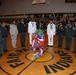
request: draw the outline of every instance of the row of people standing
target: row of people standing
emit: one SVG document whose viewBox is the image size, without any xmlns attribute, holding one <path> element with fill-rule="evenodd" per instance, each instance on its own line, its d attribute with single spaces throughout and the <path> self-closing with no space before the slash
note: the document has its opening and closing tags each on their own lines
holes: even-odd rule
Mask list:
<svg viewBox="0 0 76 75">
<path fill-rule="evenodd" d="M 31 18 L 30 21 L 27 23 L 27 25 L 26 24 L 25 22 L 24 19 L 21 19 L 21 21 L 18 23 L 18 25 L 16 25 L 15 21 L 13 21 L 13 24 L 10 25 L 10 29 L 9 30 L 10 30 L 11 38 L 12 38 L 12 45 L 14 48 L 16 48 L 17 35 L 18 35 L 18 31 L 20 35 L 20 42 L 22 47 L 25 47 L 25 41 L 26 41 L 26 33 L 28 29 L 28 33 L 29 33 L 29 43 L 30 45 L 32 44 L 32 34 L 35 33 L 36 30 L 37 30 L 37 22 L 35 22 L 34 18 Z M 39 23 L 39 26 L 38 29 L 43 29 L 43 26 L 41 22 Z M 29 25 L 27 26 L 27 25 Z M 27 27 L 28 27 L 28 28 Z"/>
<path fill-rule="evenodd" d="M 75 47 L 74 45 L 74 52 L 76 52 L 76 47 L 75 49 L 76 43 L 76 38 L 75 40 L 76 34 L 76 21 L 74 22 L 74 26 L 71 22 L 71 21 L 68 20 L 68 23 L 66 25 L 62 25 L 62 23 L 61 21 L 56 29 L 56 25 L 54 24 L 52 19 L 50 19 L 48 24 L 47 27 L 48 42 L 48 46 L 53 46 L 53 44 L 54 40 L 53 42 L 54 38 L 53 40 L 55 34 L 59 35 L 58 36 L 58 47 L 62 47 L 63 40 L 63 36 L 65 35 L 66 41 L 65 49 L 69 50 L 71 46 L 72 35 L 73 37 L 74 35 L 74 41 L 75 39 L 74 43 Z M 17 34 L 18 34 L 19 31 L 20 35 L 20 39 L 21 45 L 23 48 L 25 45 L 25 41 L 27 28 L 25 23 L 24 20 L 25 19 L 21 19 L 20 23 L 18 25 L 15 30 L 16 30 Z M 31 46 L 32 42 L 32 35 L 37 29 L 37 24 L 34 20 L 33 17 L 28 23 L 28 27 L 29 39 L 29 43 Z M 43 29 L 43 26 L 41 22 L 38 24 L 40 24 L 39 27 L 41 29 Z M 18 32 L 17 33 L 17 28 L 18 28 Z M 16 45 L 16 42 L 15 43 Z"/>
<path fill-rule="evenodd" d="M 24 23 L 24 19 L 21 19 L 19 23 L 18 22 L 18 26 L 15 20 L 12 21 L 12 24 L 9 25 L 9 30 L 12 42 L 13 49 L 14 48 L 18 47 L 16 45 L 18 32 L 20 35 L 20 41 L 21 47 L 25 47 L 25 43 L 26 33 L 27 29 L 26 31 L 26 24 Z"/>
<path fill-rule="evenodd" d="M 61 21 L 56 29 L 56 25 L 54 24 L 52 19 L 50 19 L 48 24 L 47 27 L 48 43 L 48 46 L 53 46 L 53 42 L 54 38 L 53 40 L 55 34 L 59 35 L 58 36 L 58 42 L 59 40 L 58 45 L 58 47 L 62 47 L 63 40 L 63 36 L 65 35 L 66 41 L 65 49 L 69 50 L 71 46 L 72 35 L 73 36 L 74 34 L 74 41 L 75 39 L 74 44 L 75 46 L 76 44 L 76 38 L 75 40 L 76 33 L 75 28 L 76 30 L 75 26 L 76 28 L 75 24 L 76 26 L 76 20 L 73 26 L 71 22 L 71 21 L 68 20 L 68 23 L 66 25 L 62 25 L 62 23 Z M 24 19 L 22 19 L 20 23 L 19 23 L 17 27 L 18 27 L 18 31 L 20 34 L 20 40 L 22 48 L 24 46 L 25 46 L 26 30 L 27 32 L 26 24 L 24 23 Z M 37 24 L 34 20 L 33 18 L 29 21 L 28 26 L 29 40 L 30 46 L 32 43 L 32 35 L 37 29 Z M 42 24 L 40 21 L 39 29 L 43 29 L 43 25 L 40 24 Z M 74 53 L 75 51 L 76 53 L 76 49 L 74 45 Z"/>
<path fill-rule="evenodd" d="M 76 21 L 73 27 L 70 23 L 69 21 L 67 25 L 66 23 L 66 26 L 62 25 L 62 23 L 58 23 L 60 24 L 58 26 L 56 30 L 56 25 L 54 24 L 52 19 L 50 19 L 48 24 L 47 27 L 48 42 L 48 46 L 53 46 L 54 42 L 53 44 L 53 41 L 54 36 L 57 32 L 58 36 L 58 42 L 59 40 L 58 45 L 60 47 L 62 47 L 63 35 L 65 35 L 66 39 L 66 49 L 69 50 L 71 45 L 72 34 L 73 32 L 74 37 L 74 41 L 75 39 L 74 43 L 75 47 L 74 45 L 74 52 L 76 52 Z M 18 26 L 14 20 L 12 23 L 11 25 L 10 23 L 10 33 L 12 41 L 12 45 L 15 49 L 16 48 L 16 44 L 18 32 L 20 35 L 20 42 L 22 47 L 25 47 L 26 36 L 27 28 L 26 23 L 25 25 L 24 19 L 20 19 L 22 20 L 18 23 Z M 4 22 L 2 23 L 1 24 L 0 31 L 0 35 L 3 35 L 1 36 L 0 37 L 1 40 L 0 41 L 1 42 L 0 45 L 1 51 L 0 49 L 0 54 L 2 54 L 2 47 L 4 47 L 3 51 L 4 50 L 5 53 L 7 50 L 6 48 L 7 44 L 6 43 L 7 31 L 5 27 L 6 23 Z M 32 35 L 37 29 L 37 24 L 34 20 L 33 17 L 28 23 L 28 30 L 29 36 L 29 40 L 30 46 L 32 43 Z M 43 29 L 41 26 L 39 28 Z"/>
<path fill-rule="evenodd" d="M 22 20 L 18 23 L 18 26 L 15 20 L 14 19 L 10 25 L 9 23 L 9 30 L 11 38 L 11 40 L 13 48 L 16 48 L 17 36 L 19 32 L 20 34 L 20 42 L 22 47 L 26 46 L 25 45 L 25 39 L 26 37 L 25 38 L 26 34 L 27 29 L 26 31 L 26 25 L 24 23 L 24 19 L 20 19 Z M 7 48 L 7 40 L 8 32 L 6 26 L 7 25 L 6 22 L 3 21 L 0 26 L 0 57 L 1 57 L 3 52 L 7 52 L 8 51 Z"/>
<path fill-rule="evenodd" d="M 60 47 L 61 49 L 63 42 L 63 38 L 65 35 L 65 49 L 70 50 L 72 39 L 73 36 L 74 38 L 74 53 L 76 53 L 76 47 L 75 49 L 76 45 L 76 20 L 73 25 L 69 19 L 68 22 L 66 25 L 61 24 L 63 23 L 61 22 L 60 22 L 56 30 L 57 30 L 56 33 L 57 31 L 58 39 L 58 47 Z"/>
</svg>

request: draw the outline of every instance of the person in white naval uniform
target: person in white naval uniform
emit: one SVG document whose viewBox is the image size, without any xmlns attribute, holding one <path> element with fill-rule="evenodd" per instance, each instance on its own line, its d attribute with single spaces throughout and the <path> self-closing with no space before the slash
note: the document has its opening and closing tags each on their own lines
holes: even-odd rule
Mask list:
<svg viewBox="0 0 76 75">
<path fill-rule="evenodd" d="M 54 46 L 53 45 L 54 36 L 56 32 L 56 28 L 55 24 L 54 24 L 52 19 L 50 19 L 49 22 L 48 26 L 47 24 L 47 29 L 48 41 L 48 46 L 50 47 Z"/>
<path fill-rule="evenodd" d="M 17 26 L 15 21 L 14 19 L 13 24 L 10 24 L 10 35 L 12 40 L 12 44 L 13 48 L 16 48 L 16 44 L 18 32 Z"/>
<path fill-rule="evenodd" d="M 32 17 L 31 21 L 29 21 L 28 26 L 29 39 L 30 46 L 32 43 L 32 34 L 35 33 L 35 32 L 37 28 L 36 27 L 36 23 Z"/>
</svg>

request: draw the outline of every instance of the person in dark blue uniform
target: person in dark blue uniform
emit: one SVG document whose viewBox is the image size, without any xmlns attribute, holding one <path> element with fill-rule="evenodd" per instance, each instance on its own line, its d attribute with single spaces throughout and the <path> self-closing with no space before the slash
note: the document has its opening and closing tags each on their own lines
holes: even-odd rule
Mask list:
<svg viewBox="0 0 76 75">
<path fill-rule="evenodd" d="M 8 35 L 7 30 L 6 26 L 5 28 L 6 24 L 7 23 L 3 22 L 2 21 L 0 29 L 2 33 L 2 47 L 4 52 L 5 52 L 9 51 L 7 49 L 7 39 L 6 41 L 7 38 L 7 33 Z"/>
<path fill-rule="evenodd" d="M 70 20 L 68 20 L 68 22 L 65 27 L 65 32 L 66 44 L 66 48 L 65 49 L 69 50 L 71 45 L 72 36 L 73 32 L 73 27 Z"/>
<path fill-rule="evenodd" d="M 76 52 L 76 22 L 75 20 L 73 30 L 74 42 L 74 50 L 73 50 L 75 54 Z"/>
<path fill-rule="evenodd" d="M 0 28 L 0 57 L 2 56 L 2 32 Z M 0 27 L 1 28 L 1 27 Z"/>
<path fill-rule="evenodd" d="M 61 21 L 58 25 L 57 29 L 58 41 L 58 47 L 60 47 L 61 49 L 63 40 L 64 33 L 65 29 L 64 31 L 64 25 L 63 27 L 62 23 Z"/>
<path fill-rule="evenodd" d="M 25 43 L 26 31 L 27 31 L 25 21 L 24 23 L 24 19 L 21 19 L 21 21 L 18 25 L 18 31 L 20 34 L 20 42 L 22 47 L 25 47 Z"/>
</svg>

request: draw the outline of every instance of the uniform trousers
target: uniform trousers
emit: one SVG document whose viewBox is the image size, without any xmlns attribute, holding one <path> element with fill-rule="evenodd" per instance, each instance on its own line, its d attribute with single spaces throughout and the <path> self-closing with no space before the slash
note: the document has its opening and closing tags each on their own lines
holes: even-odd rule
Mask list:
<svg viewBox="0 0 76 75">
<path fill-rule="evenodd" d="M 25 40 L 26 34 L 25 36 L 26 33 L 25 32 L 21 32 L 20 35 L 20 39 L 21 45 L 25 45 Z"/>
<path fill-rule="evenodd" d="M 2 40 L 2 46 L 4 51 L 6 51 L 7 44 L 6 37 L 3 37 Z"/>
<path fill-rule="evenodd" d="M 53 46 L 53 42 L 54 36 L 53 34 L 48 34 L 48 44 L 49 46 Z"/>
<path fill-rule="evenodd" d="M 63 37 L 63 35 L 62 34 L 58 34 L 58 46 L 62 47 Z"/>
<path fill-rule="evenodd" d="M 76 37 L 74 37 L 74 52 L 76 52 Z"/>
<path fill-rule="evenodd" d="M 12 41 L 12 45 L 13 47 L 16 46 L 17 39 L 17 35 L 12 35 L 14 36 L 11 36 Z"/>
<path fill-rule="evenodd" d="M 2 42 L 0 42 L 0 54 L 2 54 Z"/>
<path fill-rule="evenodd" d="M 70 49 L 72 37 L 70 36 L 71 37 L 67 36 L 66 37 L 66 48 Z"/>
</svg>

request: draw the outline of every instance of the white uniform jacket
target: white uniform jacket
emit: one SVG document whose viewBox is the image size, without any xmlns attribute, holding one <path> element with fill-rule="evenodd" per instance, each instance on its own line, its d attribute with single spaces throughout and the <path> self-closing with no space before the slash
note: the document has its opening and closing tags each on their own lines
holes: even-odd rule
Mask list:
<svg viewBox="0 0 76 75">
<path fill-rule="evenodd" d="M 49 34 L 54 35 L 55 35 L 56 31 L 56 28 L 55 24 L 51 24 L 50 26 L 50 22 L 47 27 L 47 35 L 51 35 Z M 51 27 L 52 25 L 52 29 Z"/>
<path fill-rule="evenodd" d="M 36 30 L 36 22 L 32 21 L 34 22 L 30 21 L 28 24 L 28 33 L 34 33 Z"/>
</svg>

